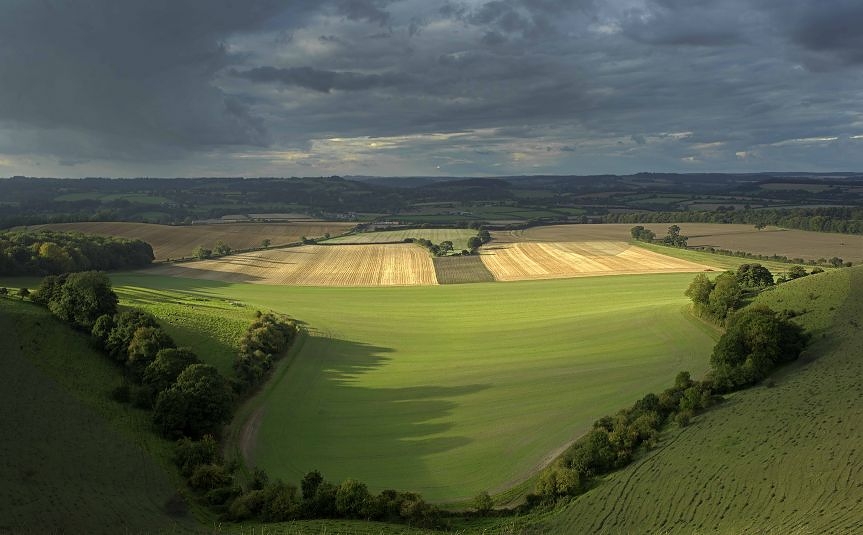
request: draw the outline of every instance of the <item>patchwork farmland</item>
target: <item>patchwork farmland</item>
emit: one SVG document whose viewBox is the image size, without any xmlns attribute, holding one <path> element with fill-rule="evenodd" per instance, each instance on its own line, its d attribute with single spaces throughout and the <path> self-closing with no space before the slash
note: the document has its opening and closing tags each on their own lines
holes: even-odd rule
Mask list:
<svg viewBox="0 0 863 535">
<path fill-rule="evenodd" d="M 806 231 L 771 227 L 759 230 L 750 225 L 699 223 L 685 223 L 678 223 L 682 234 L 689 237 L 688 245 L 754 253 L 765 255 L 776 255 L 809 260 L 828 259 L 835 256 L 854 262 L 863 261 L 863 235 L 854 235 Z M 627 241 L 631 240 L 630 229 L 636 224 L 584 224 L 580 225 L 562 225 L 534 227 L 525 230 L 493 232 L 494 243 L 525 242 L 548 242 L 613 241 Z M 642 226 L 655 232 L 658 237 L 663 237 L 672 223 L 643 223 Z"/>
<path fill-rule="evenodd" d="M 177 226 L 126 222 L 90 222 L 60 223 L 34 226 L 29 228 L 62 231 L 70 231 L 101 235 L 140 239 L 151 244 L 157 261 L 161 260 L 191 257 L 198 246 L 213 247 L 217 241 L 221 241 L 235 249 L 259 248 L 262 240 L 269 239 L 274 246 L 298 242 L 303 236 L 312 237 L 320 237 L 326 234 L 337 235 L 347 231 L 355 225 L 351 223 L 319 221 L 310 222 L 276 223 L 225 223 Z"/>
</svg>

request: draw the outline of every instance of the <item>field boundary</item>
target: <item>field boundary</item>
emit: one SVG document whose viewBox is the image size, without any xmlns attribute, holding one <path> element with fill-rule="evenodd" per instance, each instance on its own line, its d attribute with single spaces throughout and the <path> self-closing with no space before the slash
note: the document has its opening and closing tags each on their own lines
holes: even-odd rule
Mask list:
<svg viewBox="0 0 863 535">
<path fill-rule="evenodd" d="M 301 351 L 306 342 L 309 335 L 304 328 L 300 327 L 296 338 L 282 358 L 278 359 L 275 367 L 263 384 L 244 401 L 234 412 L 233 418 L 226 428 L 224 443 L 222 450 L 227 462 L 238 461 L 241 467 L 240 471 L 248 476 L 251 456 L 260 422 L 266 409 L 265 403 L 270 394 L 273 387 L 280 382 Z"/>
</svg>

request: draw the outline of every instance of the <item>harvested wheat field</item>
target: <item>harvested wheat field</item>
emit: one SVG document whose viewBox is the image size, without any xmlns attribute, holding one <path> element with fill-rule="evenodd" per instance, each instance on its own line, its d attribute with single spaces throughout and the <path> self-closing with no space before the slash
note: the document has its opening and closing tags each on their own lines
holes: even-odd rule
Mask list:
<svg viewBox="0 0 863 535">
<path fill-rule="evenodd" d="M 675 223 L 681 227 L 681 234 L 689 237 L 688 243 L 689 247 L 710 247 L 735 251 L 741 251 L 770 256 L 776 255 L 807 260 L 829 259 L 835 256 L 857 263 L 863 259 L 863 236 L 845 234 L 816 232 L 770 227 L 760 230 L 751 225 L 707 223 L 685 223 Z M 494 243 L 533 242 L 572 242 L 602 240 L 630 241 L 630 229 L 637 224 L 577 224 L 534 227 L 524 230 L 493 232 Z M 672 223 L 643 223 L 642 226 L 655 232 L 658 238 L 664 236 Z"/>
<path fill-rule="evenodd" d="M 30 227 L 36 229 L 40 228 L 59 231 L 72 231 L 92 234 L 142 239 L 153 247 L 156 260 L 174 259 L 192 256 L 195 249 L 199 246 L 211 248 L 220 240 L 234 249 L 245 249 L 258 247 L 263 239 L 269 239 L 273 246 L 282 245 L 299 241 L 302 236 L 319 237 L 328 233 L 335 235 L 345 232 L 355 225 L 351 223 L 319 221 L 320 222 L 274 223 L 227 223 L 178 226 L 125 222 L 84 222 L 49 224 Z"/>
<path fill-rule="evenodd" d="M 717 269 L 710 266 L 670 257 L 619 241 L 589 241 L 585 242 L 528 242 L 490 245 L 483 248 L 480 258 L 497 281 L 511 281 L 609 275 L 651 273 L 696 272 Z"/>
<path fill-rule="evenodd" d="M 253 252 L 233 255 L 218 259 L 154 267 L 145 272 L 153 274 L 197 278 L 230 282 L 248 282 L 264 284 L 304 286 L 346 286 L 359 287 L 437 285 L 433 261 L 425 250 L 412 244 L 390 244 L 384 245 L 306 246 Z"/>
</svg>

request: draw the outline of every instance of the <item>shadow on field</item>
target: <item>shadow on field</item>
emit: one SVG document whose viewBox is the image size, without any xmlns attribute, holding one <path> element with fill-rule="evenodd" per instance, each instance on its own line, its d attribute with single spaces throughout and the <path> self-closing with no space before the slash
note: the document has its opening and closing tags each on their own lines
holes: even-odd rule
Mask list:
<svg viewBox="0 0 863 535">
<path fill-rule="evenodd" d="M 491 385 L 476 384 L 455 386 L 422 385 L 422 375 L 404 375 L 402 383 L 415 386 L 370 387 L 381 380 L 390 383 L 396 376 L 393 371 L 368 377 L 382 368 L 393 364 L 392 349 L 312 334 L 306 342 L 299 359 L 316 359 L 316 370 L 309 370 L 303 365 L 298 366 L 283 379 L 274 397 L 284 401 L 287 395 L 296 402 L 288 405 L 303 407 L 302 414 L 283 412 L 269 404 L 264 425 L 292 428 L 284 419 L 305 423 L 308 429 L 302 444 L 292 444 L 283 451 L 300 463 L 318 467 L 332 478 L 356 477 L 376 486 L 416 490 L 434 480 L 423 458 L 459 448 L 471 442 L 470 438 L 452 433 L 454 423 L 451 418 L 454 409 L 462 403 L 462 398 L 486 389 Z M 412 355 L 400 355 L 398 359 L 410 359 Z M 307 371 L 316 376 L 312 381 Z"/>
</svg>

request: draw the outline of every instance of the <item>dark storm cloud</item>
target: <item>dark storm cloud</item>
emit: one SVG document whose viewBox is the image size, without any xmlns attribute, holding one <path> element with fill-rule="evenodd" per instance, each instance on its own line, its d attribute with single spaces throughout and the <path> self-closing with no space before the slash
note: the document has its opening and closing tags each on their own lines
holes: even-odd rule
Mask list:
<svg viewBox="0 0 863 535">
<path fill-rule="evenodd" d="M 48 154 L 84 170 L 86 158 L 149 160 L 158 171 L 185 157 L 181 168 L 252 174 L 293 174 L 294 167 L 253 167 L 256 161 L 281 161 L 325 174 L 349 172 L 354 164 L 373 174 L 456 172 L 485 173 L 638 171 L 648 169 L 705 170 L 830 166 L 863 167 L 863 104 L 858 90 L 863 82 L 863 3 L 850 0 L 723 0 L 445 0 L 143 1 L 89 0 L 0 2 L 0 169 L 7 154 Z"/>
<path fill-rule="evenodd" d="M 863 4 L 858 0 L 835 0 L 827 2 L 808 2 L 800 0 L 788 5 L 780 5 L 776 7 L 779 21 L 787 32 L 792 42 L 804 49 L 817 55 L 816 59 L 843 64 L 863 64 Z"/>
<path fill-rule="evenodd" d="M 236 76 L 257 82 L 273 82 L 290 86 L 297 86 L 329 94 L 332 90 L 351 91 L 363 90 L 377 87 L 401 85 L 406 82 L 406 77 L 396 74 L 366 74 L 351 72 L 342 72 L 322 70 L 309 67 L 277 68 L 270 67 L 258 67 L 246 71 L 234 72 Z"/>
<path fill-rule="evenodd" d="M 110 0 L 58 1 L 4 0 L 0 13 L 0 121 L 11 121 L 26 128 L 67 129 L 91 140 L 90 152 L 99 153 L 99 137 L 105 150 L 112 149 L 120 138 L 126 142 L 121 157 L 158 146 L 179 150 L 210 146 L 263 143 L 266 136 L 261 124 L 238 99 L 232 98 L 212 83 L 213 75 L 233 60 L 222 43 L 229 33 L 255 29 L 280 11 L 280 2 L 269 0 L 238 2 L 227 0 L 159 0 L 143 2 L 119 2 Z M 64 150 L 62 146 L 42 148 Z"/>
<path fill-rule="evenodd" d="M 385 9 L 387 5 L 392 3 L 392 1 L 386 0 L 343 0 L 337 4 L 338 12 L 346 17 L 350 20 L 376 23 L 382 26 L 389 21 L 390 15 Z"/>
</svg>

